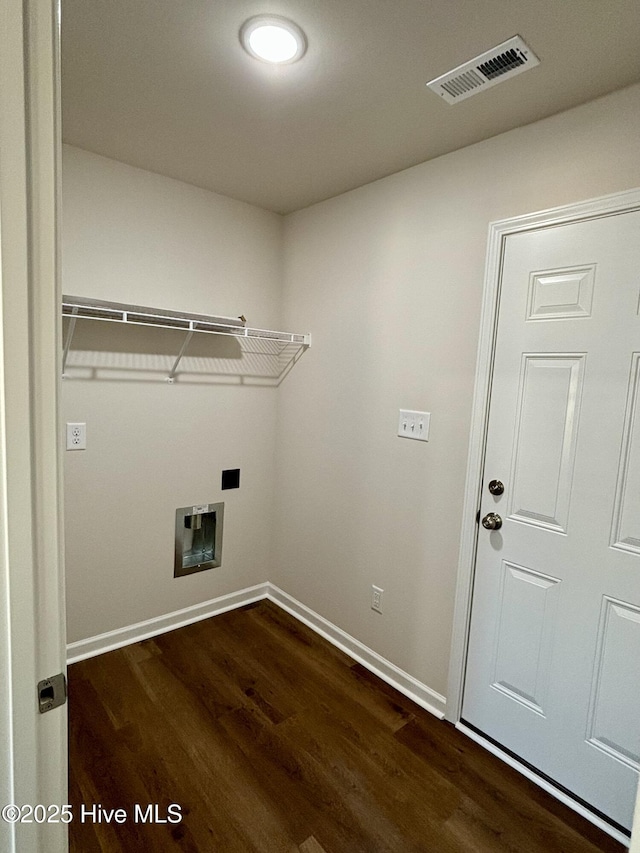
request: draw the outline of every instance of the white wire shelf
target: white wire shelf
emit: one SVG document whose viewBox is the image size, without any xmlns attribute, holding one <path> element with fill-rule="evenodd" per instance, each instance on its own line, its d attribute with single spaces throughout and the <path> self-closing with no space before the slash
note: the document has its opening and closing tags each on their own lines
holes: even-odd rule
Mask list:
<svg viewBox="0 0 640 853">
<path fill-rule="evenodd" d="M 296 345 L 301 349 L 311 346 L 311 335 L 307 333 L 297 333 L 254 328 L 247 326 L 244 317 L 227 317 L 186 313 L 80 297 L 63 296 L 62 311 L 63 317 L 69 318 L 69 324 L 63 350 L 63 377 L 77 321 L 81 318 L 122 324 L 182 330 L 186 332 L 183 344 L 166 380 L 172 383 L 177 373 L 179 365 L 194 334 L 210 334 L 230 336 L 237 338 L 268 340 L 286 345 Z"/>
</svg>

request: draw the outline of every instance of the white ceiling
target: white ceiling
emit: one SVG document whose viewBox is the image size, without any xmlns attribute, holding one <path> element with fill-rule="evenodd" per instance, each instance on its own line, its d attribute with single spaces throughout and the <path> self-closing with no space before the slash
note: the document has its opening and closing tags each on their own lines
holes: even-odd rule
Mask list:
<svg viewBox="0 0 640 853">
<path fill-rule="evenodd" d="M 281 213 L 290 212 L 432 158 L 552 114 L 640 80 L 640 2 L 634 0 L 272 0 L 62 0 L 62 72 L 63 138 L 71 144 Z M 521 35 L 542 62 L 540 66 L 454 106 L 445 105 L 424 83 L 516 34 Z M 301 62 L 278 68 L 251 59 L 239 46 L 238 31 L 245 18 L 267 12 L 291 17 L 306 31 L 309 47 Z"/>
</svg>

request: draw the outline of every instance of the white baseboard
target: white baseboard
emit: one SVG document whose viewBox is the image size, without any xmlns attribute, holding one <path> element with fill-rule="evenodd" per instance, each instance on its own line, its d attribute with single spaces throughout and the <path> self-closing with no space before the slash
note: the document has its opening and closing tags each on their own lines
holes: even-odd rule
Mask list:
<svg viewBox="0 0 640 853">
<path fill-rule="evenodd" d="M 595 814 L 580 802 L 576 800 L 564 791 L 536 773 L 528 767 L 520 762 L 515 758 L 502 750 L 492 742 L 459 721 L 455 727 L 460 731 L 479 744 L 489 752 L 496 756 L 564 804 L 628 848 L 630 844 L 630 837 L 618 830 L 606 821 Z"/>
<path fill-rule="evenodd" d="M 267 598 L 313 630 L 411 700 L 440 719 L 444 719 L 446 698 L 425 685 L 338 627 L 304 605 L 273 584 L 268 584 L 269 589 Z"/>
<path fill-rule="evenodd" d="M 444 696 L 434 691 L 360 642 L 271 583 L 267 582 L 174 612 L 69 644 L 67 648 L 67 663 L 72 664 L 228 611 L 267 598 L 303 623 L 417 704 L 440 719 L 444 717 L 446 701 Z"/>
<path fill-rule="evenodd" d="M 269 584 L 263 583 L 170 613 L 73 643 L 67 645 L 67 663 L 70 664 L 117 649 L 136 642 L 209 618 L 263 599 L 267 597 Z"/>
</svg>

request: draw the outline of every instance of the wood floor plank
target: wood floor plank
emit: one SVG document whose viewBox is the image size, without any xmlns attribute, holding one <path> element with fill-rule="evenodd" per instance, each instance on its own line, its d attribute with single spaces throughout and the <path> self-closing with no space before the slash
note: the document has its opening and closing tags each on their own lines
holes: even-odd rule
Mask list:
<svg viewBox="0 0 640 853">
<path fill-rule="evenodd" d="M 273 685 L 277 684 L 291 695 L 295 706 L 314 704 L 320 692 L 328 699 L 329 692 L 341 702 L 347 699 L 354 703 L 353 712 L 357 715 L 362 709 L 371 714 L 385 727 L 394 730 L 406 722 L 418 706 L 395 691 L 395 701 L 391 701 L 388 694 L 379 690 L 363 690 L 354 678 L 352 668 L 355 662 L 271 602 L 265 602 L 263 607 L 254 609 L 241 627 L 231 621 L 224 625 L 225 638 L 230 644 L 234 643 L 243 652 L 259 660 L 261 650 L 269 669 L 263 670 Z M 279 652 L 284 638 L 287 642 L 287 656 L 283 657 Z"/>
<path fill-rule="evenodd" d="M 275 849 L 295 850 L 293 839 L 289 837 L 287 826 L 274 811 L 270 802 L 266 802 L 254 777 L 254 771 L 211 713 L 200 692 L 191 693 L 174 673 L 167 670 L 164 659 L 145 662 L 139 677 L 148 685 L 152 699 L 167 710 L 166 715 L 172 744 L 188 754 L 189 763 L 186 767 L 179 759 L 171 766 L 174 789 L 178 792 L 188 786 L 197 788 L 201 796 L 205 800 L 216 827 L 229 835 L 219 849 L 244 849 L 254 849 L 252 845 L 264 842 L 265 838 L 271 839 Z"/>
<path fill-rule="evenodd" d="M 74 750 L 70 754 L 71 770 L 78 779 L 83 801 L 73 803 L 74 820 L 70 827 L 70 846 L 73 852 L 85 853 L 76 829 L 82 826 L 82 808 L 108 811 L 125 807 L 132 814 L 135 803 L 144 804 L 154 801 L 145 780 L 148 770 L 148 763 L 140 752 L 132 754 L 122 736 L 122 731 L 114 728 L 108 715 L 101 706 L 98 695 L 89 684 L 80 682 L 76 687 L 75 696 L 76 713 L 70 716 L 70 743 L 77 744 L 87 759 L 83 762 L 74 761 Z M 92 823 L 103 851 L 128 850 L 120 844 L 124 835 L 129 849 L 145 851 L 156 849 L 175 849 L 170 829 L 163 826 L 138 824 L 133 818 L 127 821 L 125 833 L 116 823 L 85 821 Z M 197 850 L 196 846 L 188 844 L 189 836 L 179 849 Z M 154 771 L 157 767 L 158 756 L 154 756 Z M 184 827 L 178 827 L 180 834 L 184 835 Z"/>
<path fill-rule="evenodd" d="M 516 832 L 528 839 L 526 851 L 566 850 L 581 849 L 591 850 L 620 851 L 621 846 L 512 768 L 498 760 L 488 761 L 488 753 L 479 744 L 461 735 L 452 725 L 424 716 L 412 721 L 396 733 L 395 738 L 453 782 L 464 795 L 482 808 L 485 814 L 492 815 L 494 831 L 500 833 Z M 547 819 L 538 824 L 540 808 L 545 808 Z M 473 813 L 469 812 L 471 824 L 477 824 Z M 589 847 L 589 838 L 597 846 Z"/>
<path fill-rule="evenodd" d="M 265 602 L 264 606 L 252 611 L 251 621 L 265 627 L 279 641 L 283 630 L 292 641 L 289 645 L 291 653 L 300 656 L 306 668 L 312 661 L 319 675 L 324 672 L 332 683 L 339 679 L 341 689 L 356 697 L 361 702 L 366 694 L 354 684 L 353 673 L 368 672 L 344 653 L 329 643 L 305 625 L 271 602 Z M 386 685 L 374 676 L 375 687 L 367 698 L 368 709 L 387 727 L 396 729 L 412 717 L 415 704 L 391 688 L 385 692 Z"/>
<path fill-rule="evenodd" d="M 77 816 L 82 803 L 133 811 L 135 804 L 157 804 L 163 816 L 172 802 L 184 810 L 181 823 L 71 823 L 71 853 L 160 853 L 173 850 L 203 853 L 501 853 L 621 853 L 625 849 L 446 723 L 441 722 L 389 687 L 272 603 L 261 602 L 69 667 L 70 751 L 70 796 Z"/>
</svg>

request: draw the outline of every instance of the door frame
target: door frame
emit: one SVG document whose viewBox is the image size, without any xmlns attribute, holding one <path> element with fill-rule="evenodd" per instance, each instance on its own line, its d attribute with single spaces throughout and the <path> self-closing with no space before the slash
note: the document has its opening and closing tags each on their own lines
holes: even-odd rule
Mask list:
<svg viewBox="0 0 640 853">
<path fill-rule="evenodd" d="M 58 236 L 60 139 L 59 66 L 59 10 L 56 0 L 3 0 L 0 16 L 4 41 L 0 57 L 0 358 L 0 669 L 6 700 L 0 708 L 0 804 L 59 806 L 67 802 L 67 765 L 66 704 L 42 715 L 38 712 L 37 682 L 66 670 L 63 572 L 61 451 L 58 406 L 61 371 L 61 295 Z M 61 853 L 67 850 L 67 831 L 64 823 L 10 823 L 0 820 L 0 847 L 10 852 Z"/>
<path fill-rule="evenodd" d="M 477 514 L 480 506 L 485 456 L 496 337 L 502 281 L 501 275 L 505 249 L 508 236 L 640 210 L 640 187 L 589 200 L 490 223 L 489 227 L 480 331 L 476 369 L 460 546 L 446 708 L 446 720 L 460 725 L 468 646 L 478 533 Z M 507 754 L 496 750 L 505 759 Z"/>
</svg>

